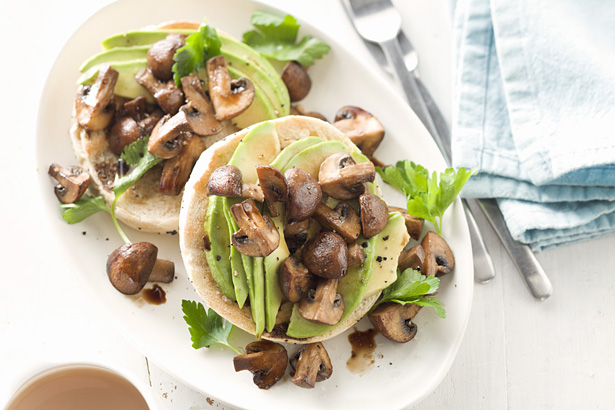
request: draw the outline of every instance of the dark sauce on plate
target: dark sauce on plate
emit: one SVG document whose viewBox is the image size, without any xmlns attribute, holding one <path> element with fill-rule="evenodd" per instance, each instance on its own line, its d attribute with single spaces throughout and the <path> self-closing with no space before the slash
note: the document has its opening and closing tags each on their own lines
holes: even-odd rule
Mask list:
<svg viewBox="0 0 615 410">
<path fill-rule="evenodd" d="M 376 345 L 374 338 L 377 333 L 375 329 L 371 328 L 362 332 L 354 328 L 354 332 L 349 335 L 348 338 L 352 348 L 351 355 L 347 362 L 347 367 L 351 372 L 361 374 L 366 372 L 375 363 L 374 352 Z"/>
<path fill-rule="evenodd" d="M 152 288 L 148 289 L 143 289 L 141 293 L 143 298 L 147 303 L 151 304 L 158 305 L 162 304 L 166 302 L 166 293 L 159 285 L 155 284 Z"/>
</svg>

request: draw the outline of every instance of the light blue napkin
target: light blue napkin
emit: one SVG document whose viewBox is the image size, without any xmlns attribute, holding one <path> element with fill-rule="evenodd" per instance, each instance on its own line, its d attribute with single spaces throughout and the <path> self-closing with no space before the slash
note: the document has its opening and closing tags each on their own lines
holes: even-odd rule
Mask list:
<svg viewBox="0 0 615 410">
<path fill-rule="evenodd" d="M 615 232 L 615 1 L 593 0 L 459 0 L 456 4 L 454 18 L 456 76 L 453 121 L 453 165 L 480 171 L 468 183 L 462 194 L 467 197 L 497 197 L 512 236 L 539 250 Z"/>
</svg>

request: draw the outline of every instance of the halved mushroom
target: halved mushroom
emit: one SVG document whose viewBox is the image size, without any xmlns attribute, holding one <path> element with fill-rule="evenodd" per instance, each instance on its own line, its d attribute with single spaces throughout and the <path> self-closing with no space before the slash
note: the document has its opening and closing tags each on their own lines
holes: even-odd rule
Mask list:
<svg viewBox="0 0 615 410">
<path fill-rule="evenodd" d="M 398 267 L 402 272 L 409 268 L 420 271 L 425 260 L 425 249 L 419 244 L 409 249 L 404 249 L 400 254 L 398 260 Z"/>
<path fill-rule="evenodd" d="M 420 310 L 421 306 L 410 303 L 404 305 L 392 302 L 387 302 L 378 306 L 368 317 L 375 329 L 388 339 L 400 343 L 404 343 L 410 341 L 416 336 L 417 330 L 417 325 L 411 321 Z"/>
<path fill-rule="evenodd" d="M 58 182 L 54 189 L 55 194 L 62 203 L 73 203 L 80 199 L 89 187 L 90 179 L 90 175 L 83 168 L 76 166 L 71 166 L 67 168 L 64 168 L 58 164 L 52 163 L 47 173 Z"/>
<path fill-rule="evenodd" d="M 175 63 L 174 58 L 173 58 L 177 50 L 185 44 L 185 37 L 178 33 L 169 33 L 165 39 L 155 42 L 149 49 L 147 53 L 147 64 L 155 77 L 163 81 L 171 80 L 173 76 L 172 68 Z"/>
<path fill-rule="evenodd" d="M 181 193 L 189 177 L 196 160 L 200 157 L 201 153 L 206 149 L 205 143 L 197 135 L 189 135 L 182 143 L 181 149 L 178 155 L 165 161 L 161 176 L 158 191 L 167 195 L 176 196 Z"/>
<path fill-rule="evenodd" d="M 316 285 L 316 277 L 308 271 L 308 269 L 303 265 L 299 259 L 293 256 L 289 256 L 282 263 L 278 271 L 278 277 L 279 285 L 283 295 L 291 302 L 295 303 L 299 302 L 305 293 L 306 293 Z"/>
<path fill-rule="evenodd" d="M 361 245 L 359 243 L 355 243 L 355 244 L 348 246 L 348 266 L 359 265 L 363 263 L 365 259 L 365 255 Z"/>
<path fill-rule="evenodd" d="M 388 222 L 388 208 L 385 202 L 379 197 L 373 194 L 364 194 L 359 197 L 361 220 L 363 235 L 364 238 L 369 238 L 374 236 L 383 230 L 386 226 Z"/>
<path fill-rule="evenodd" d="M 135 78 L 137 82 L 153 95 L 159 106 L 165 113 L 173 115 L 177 113 L 179 109 L 184 103 L 184 96 L 181 90 L 178 88 L 173 80 L 162 82 L 155 78 L 151 71 L 147 67 L 138 72 Z"/>
<path fill-rule="evenodd" d="M 299 222 L 291 222 L 286 224 L 284 230 L 284 234 L 286 243 L 291 255 L 297 252 L 297 250 L 303 246 L 307 239 L 308 235 L 308 230 L 310 226 L 310 219 Z"/>
<path fill-rule="evenodd" d="M 108 134 L 108 139 L 109 149 L 116 155 L 120 156 L 126 147 L 142 137 L 142 131 L 135 119 L 129 116 L 124 116 L 126 117 L 119 118 L 111 128 Z"/>
<path fill-rule="evenodd" d="M 409 214 L 405 209 L 392 206 L 388 206 L 389 212 L 400 212 L 404 218 L 405 224 L 409 235 L 412 239 L 419 240 L 424 226 L 424 219 L 413 216 Z"/>
<path fill-rule="evenodd" d="M 271 216 L 275 217 L 279 216 L 279 210 L 276 202 L 286 202 L 288 195 L 288 187 L 285 179 L 283 175 L 280 171 L 273 167 L 265 165 L 256 165 L 256 170 L 265 201 Z"/>
<path fill-rule="evenodd" d="M 360 108 L 352 106 L 345 106 L 336 113 L 335 122 L 332 124 L 341 131 L 356 145 L 360 148 L 364 155 L 371 157 L 380 144 L 384 136 L 384 129 L 379 120 L 370 113 Z"/>
<path fill-rule="evenodd" d="M 207 69 L 209 93 L 215 109 L 216 118 L 221 121 L 230 119 L 240 114 L 248 108 L 253 103 L 255 92 L 254 87 L 251 81 L 243 77 L 232 81 L 227 68 L 225 57 L 220 55 L 209 59 L 206 64 Z"/>
<path fill-rule="evenodd" d="M 446 241 L 441 236 L 434 232 L 428 232 L 421 243 L 422 246 L 425 252 L 425 260 L 421 268 L 421 273 L 426 276 L 441 276 L 449 273 L 455 268 L 455 259 L 452 251 Z"/>
<path fill-rule="evenodd" d="M 241 197 L 254 199 L 263 203 L 264 197 L 262 190 L 258 185 L 252 184 L 244 184 L 243 182 L 241 170 L 235 166 L 229 165 L 224 165 L 213 171 L 209 178 L 206 191 L 207 195 L 215 195 L 227 197 Z"/>
<path fill-rule="evenodd" d="M 285 66 L 281 75 L 281 78 L 287 88 L 291 102 L 296 102 L 301 100 L 307 96 L 311 88 L 311 80 L 307 72 L 303 66 L 295 61 L 291 61 Z"/>
<path fill-rule="evenodd" d="M 349 244 L 354 243 L 361 233 L 361 222 L 359 217 L 353 208 L 345 202 L 339 202 L 333 210 L 325 205 L 320 203 L 313 217 L 321 226 L 326 231 L 333 231 L 337 233 Z"/>
<path fill-rule="evenodd" d="M 138 97 L 128 101 L 121 105 L 117 112 L 120 117 L 128 116 L 133 118 L 135 121 L 139 121 L 144 118 L 147 112 L 147 102 L 145 96 L 142 95 Z"/>
<path fill-rule="evenodd" d="M 284 176 L 286 180 L 288 188 L 287 219 L 290 222 L 299 222 L 310 218 L 315 212 L 322 199 L 322 192 L 319 184 L 307 171 L 296 168 L 290 168 L 285 171 Z"/>
<path fill-rule="evenodd" d="M 307 110 L 300 104 L 295 104 L 297 105 L 292 105 L 290 109 L 290 115 L 295 115 L 306 116 L 316 118 L 321 120 L 325 122 L 328 122 L 327 118 L 323 115 L 317 112 L 313 111 L 307 112 Z"/>
<path fill-rule="evenodd" d="M 374 182 L 375 176 L 375 168 L 372 162 L 366 162 L 357 164 L 350 155 L 342 152 L 334 154 L 330 156 L 322 162 L 319 172 L 319 182 L 323 192 L 334 198 L 344 200 L 356 198 L 365 191 L 365 182 Z"/>
<path fill-rule="evenodd" d="M 332 375 L 333 369 L 330 358 L 322 343 L 318 342 L 308 344 L 295 353 L 289 362 L 294 372 L 291 381 L 298 386 L 305 388 L 314 388 L 316 382 L 320 382 L 326 380 Z"/>
<path fill-rule="evenodd" d="M 346 275 L 348 266 L 348 250 L 347 245 L 340 235 L 333 232 L 321 232 L 306 243 L 302 253 L 302 259 L 303 263 L 311 273 L 326 279 L 338 279 Z"/>
<path fill-rule="evenodd" d="M 153 129 L 148 142 L 148 151 L 157 157 L 166 159 L 171 158 L 178 154 L 181 148 L 181 144 L 180 137 L 188 131 L 187 123 L 184 116 L 180 115 L 171 116 L 170 114 L 165 114 L 160 120 Z"/>
<path fill-rule="evenodd" d="M 83 127 L 92 131 L 101 130 L 107 127 L 112 121 L 115 110 L 115 106 L 113 102 L 114 90 L 117 80 L 119 74 L 116 70 L 107 64 L 102 64 L 99 70 L 97 78 L 93 85 L 83 85 L 79 87 L 75 103 L 76 118 L 79 124 Z"/>
<path fill-rule="evenodd" d="M 115 288 L 122 293 L 128 295 L 139 293 L 148 281 L 148 280 L 168 282 L 172 281 L 174 273 L 174 266 L 172 262 L 162 260 L 157 263 L 158 248 L 154 245 L 148 242 L 134 242 L 125 244 L 113 251 L 107 259 L 106 270 L 108 277 Z M 150 278 L 157 264 L 158 266 L 154 278 Z"/>
<path fill-rule="evenodd" d="M 244 355 L 235 356 L 233 360 L 235 371 L 249 370 L 253 375 L 253 382 L 261 389 L 269 389 L 284 376 L 287 365 L 288 357 L 286 350 L 283 345 L 269 341 L 262 340 L 250 343 L 246 347 Z"/>
<path fill-rule="evenodd" d="M 233 217 L 237 223 L 240 229 L 232 235 L 232 243 L 239 252 L 247 256 L 262 257 L 269 255 L 279 246 L 280 236 L 278 230 L 269 216 L 263 216 L 259 211 L 253 199 L 249 199 L 241 203 L 231 206 L 230 210 Z"/>
<path fill-rule="evenodd" d="M 312 322 L 328 325 L 335 325 L 341 320 L 345 307 L 344 297 L 337 292 L 338 279 L 320 279 L 316 289 L 310 289 L 305 296 L 299 303 L 299 312 L 303 318 Z"/>
</svg>

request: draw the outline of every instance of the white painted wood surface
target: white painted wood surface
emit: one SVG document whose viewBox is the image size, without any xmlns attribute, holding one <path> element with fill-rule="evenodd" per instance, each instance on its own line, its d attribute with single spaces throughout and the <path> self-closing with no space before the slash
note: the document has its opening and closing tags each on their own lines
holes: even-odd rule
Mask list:
<svg viewBox="0 0 615 410">
<path fill-rule="evenodd" d="M 149 383 L 161 409 L 208 409 L 207 395 L 191 390 L 150 363 L 127 343 L 79 290 L 56 253 L 56 245 L 47 240 L 47 226 L 38 213 L 38 193 L 28 188 L 34 184 L 33 141 L 37 101 L 47 73 L 62 45 L 80 23 L 110 0 L 64 1 L 23 0 L 2 3 L 0 33 L 3 40 L 3 55 L 0 66 L 0 114 L 4 149 L 0 151 L 0 161 L 4 177 L 0 209 L 3 220 L 2 258 L 0 302 L 0 407 L 6 402 L 10 394 L 27 375 L 46 364 L 65 361 L 96 360 L 121 366 Z M 465 338 L 450 372 L 436 391 L 415 408 L 420 409 L 610 409 L 615 407 L 615 356 L 612 347 L 615 336 L 615 236 L 549 251 L 537 255 L 555 286 L 553 296 L 543 303 L 532 299 L 493 232 L 487 227 L 484 234 L 492 252 L 498 276 L 490 285 L 475 285 L 473 309 Z M 404 15 L 404 28 L 419 52 L 422 77 L 447 116 L 451 107 L 450 34 L 444 0 L 396 0 Z M 373 62 L 356 37 L 337 2 L 324 0 L 300 1 L 268 0 L 269 4 L 280 6 L 324 30 L 333 32 L 364 56 L 367 63 Z"/>
</svg>

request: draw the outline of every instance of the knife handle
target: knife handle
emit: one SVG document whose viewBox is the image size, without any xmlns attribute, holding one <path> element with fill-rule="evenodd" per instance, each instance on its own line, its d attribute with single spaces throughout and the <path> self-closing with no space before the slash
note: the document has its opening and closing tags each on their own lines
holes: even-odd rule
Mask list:
<svg viewBox="0 0 615 410">
<path fill-rule="evenodd" d="M 494 279 L 495 275 L 495 269 L 492 259 L 487 250 L 482 236 L 480 232 L 470 206 L 468 205 L 468 201 L 476 201 L 471 199 L 463 199 L 462 201 L 468 225 L 471 241 L 474 265 L 474 280 L 478 283 L 487 283 Z"/>
<path fill-rule="evenodd" d="M 528 246 L 517 241 L 513 238 L 508 230 L 504 219 L 495 200 L 493 199 L 482 199 L 480 200 L 468 201 L 469 206 L 475 213 L 479 210 L 483 210 L 496 232 L 528 288 L 534 297 L 539 300 L 545 300 L 551 296 L 553 289 L 552 284 L 534 254 Z"/>
</svg>

